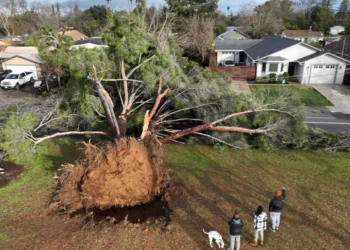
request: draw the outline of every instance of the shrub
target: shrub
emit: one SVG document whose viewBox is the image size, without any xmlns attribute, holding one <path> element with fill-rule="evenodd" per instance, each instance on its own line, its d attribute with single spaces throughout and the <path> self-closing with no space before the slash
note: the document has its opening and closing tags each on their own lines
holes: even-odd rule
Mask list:
<svg viewBox="0 0 350 250">
<path fill-rule="evenodd" d="M 276 73 L 270 73 L 269 78 L 269 82 L 274 83 L 277 81 L 277 77 Z"/>
</svg>

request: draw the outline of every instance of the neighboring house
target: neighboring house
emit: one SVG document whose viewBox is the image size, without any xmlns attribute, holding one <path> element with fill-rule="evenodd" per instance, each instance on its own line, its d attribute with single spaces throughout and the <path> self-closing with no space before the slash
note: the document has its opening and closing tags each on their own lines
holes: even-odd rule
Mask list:
<svg viewBox="0 0 350 250">
<path fill-rule="evenodd" d="M 40 57 L 38 51 L 36 47 L 14 47 L 8 46 L 10 47 L 6 47 L 5 51 L 0 52 L 0 63 L 1 67 L 5 70 L 11 70 L 16 73 L 27 72 L 34 72 L 37 76 L 41 76 L 41 64 L 44 63 Z"/>
<path fill-rule="evenodd" d="M 239 30 L 239 27 L 228 27 L 226 32 L 223 33 L 218 36 L 217 37 L 218 40 L 239 40 L 250 39 L 250 37 Z"/>
<path fill-rule="evenodd" d="M 225 61 L 231 60 L 233 61 L 238 65 L 246 65 L 246 63 L 247 57 L 245 52 L 244 51 L 250 47 L 262 41 L 261 39 L 247 39 L 245 40 L 216 40 L 215 43 L 215 51 L 217 55 L 216 58 L 216 64 L 219 65 L 223 65 Z"/>
<path fill-rule="evenodd" d="M 309 30 L 284 30 L 281 35 L 283 37 L 284 37 L 300 41 L 304 42 L 313 41 L 311 42 L 316 42 L 323 41 L 324 39 L 324 35 L 322 32 L 318 31 L 312 31 L 312 30 L 311 26 Z"/>
<path fill-rule="evenodd" d="M 104 44 L 103 40 L 102 42 L 102 37 L 92 37 L 90 38 L 86 38 L 75 41 L 73 46 L 70 48 L 78 48 L 82 47 L 90 49 L 91 48 L 108 48 L 108 46 Z"/>
<path fill-rule="evenodd" d="M 335 41 L 326 45 L 324 48 L 324 49 L 337 55 L 347 60 L 350 60 L 350 35 L 349 35 L 345 37 L 344 37 L 337 41 Z"/>
<path fill-rule="evenodd" d="M 343 26 L 334 26 L 330 28 L 330 34 L 333 35 L 337 35 L 342 32 L 345 32 L 345 27 Z"/>
<path fill-rule="evenodd" d="M 346 64 L 350 62 L 329 52 L 323 51 L 297 40 L 290 39 L 272 35 L 268 35 L 261 39 L 254 40 L 216 41 L 216 45 L 215 49 L 216 55 L 217 65 L 222 65 L 225 60 L 234 60 L 237 66 L 225 67 L 230 69 L 225 71 L 234 75 L 234 71 L 238 71 L 242 72 L 240 65 L 250 71 L 250 68 L 255 68 L 255 77 L 269 77 L 272 72 L 277 75 L 281 75 L 287 72 L 289 76 L 293 77 L 303 84 L 330 84 L 334 83 L 341 84 L 343 81 Z"/>
<path fill-rule="evenodd" d="M 87 36 L 80 32 L 76 30 L 69 30 L 63 31 L 63 30 L 56 33 L 61 35 L 64 34 L 64 35 L 69 36 L 73 39 L 74 42 L 82 39 L 88 38 Z"/>
</svg>

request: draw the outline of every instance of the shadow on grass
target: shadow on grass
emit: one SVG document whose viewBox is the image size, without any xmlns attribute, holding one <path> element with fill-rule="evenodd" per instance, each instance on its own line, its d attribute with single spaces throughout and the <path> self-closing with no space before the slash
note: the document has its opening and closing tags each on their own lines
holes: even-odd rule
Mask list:
<svg viewBox="0 0 350 250">
<path fill-rule="evenodd" d="M 72 164 L 84 156 L 84 146 L 80 143 L 82 142 L 75 139 L 56 139 L 51 141 L 48 145 L 49 149 L 48 150 L 49 154 L 44 155 L 43 157 L 49 164 L 46 165 L 45 168 L 50 171 L 53 172 L 57 171 L 61 166 L 63 164 L 69 163 Z"/>
</svg>

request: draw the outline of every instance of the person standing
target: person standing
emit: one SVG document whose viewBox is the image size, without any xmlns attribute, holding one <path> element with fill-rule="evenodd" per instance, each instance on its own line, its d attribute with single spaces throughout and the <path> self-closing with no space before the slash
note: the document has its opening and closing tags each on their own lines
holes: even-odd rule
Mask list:
<svg viewBox="0 0 350 250">
<path fill-rule="evenodd" d="M 239 250 L 240 248 L 240 239 L 243 226 L 243 222 L 240 218 L 240 215 L 238 211 L 236 211 L 233 216 L 233 217 L 228 223 L 230 227 L 230 248 L 227 250 L 234 250 L 236 244 L 236 250 Z"/>
<path fill-rule="evenodd" d="M 283 209 L 283 204 L 286 197 L 286 191 L 284 187 L 283 187 L 282 191 L 279 190 L 275 191 L 275 195 L 274 199 L 272 199 L 269 205 L 269 210 L 271 218 L 272 224 L 270 228 L 269 229 L 273 232 L 275 232 L 277 230 L 279 230 L 280 220 L 281 213 Z"/>
<path fill-rule="evenodd" d="M 267 215 L 264 211 L 263 213 L 263 208 L 260 204 L 257 209 L 253 216 L 254 220 L 253 222 L 254 232 L 254 241 L 252 242 L 251 243 L 252 246 L 257 246 L 259 242 L 261 246 L 263 246 L 264 238 L 264 230 L 268 229 L 267 228 Z M 259 234 L 260 236 L 260 241 L 259 238 Z"/>
</svg>

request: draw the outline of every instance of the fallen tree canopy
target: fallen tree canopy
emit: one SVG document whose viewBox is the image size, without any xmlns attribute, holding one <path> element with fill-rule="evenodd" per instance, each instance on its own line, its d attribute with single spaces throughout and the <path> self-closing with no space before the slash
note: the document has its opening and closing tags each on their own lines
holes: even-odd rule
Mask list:
<svg viewBox="0 0 350 250">
<path fill-rule="evenodd" d="M 94 208 L 105 209 L 114 206 L 121 207 L 147 203 L 153 200 L 156 195 L 160 193 L 163 183 L 163 175 L 159 165 L 159 151 L 160 147 L 153 144 L 153 139 L 146 140 L 146 142 L 140 142 L 131 138 L 124 138 L 113 144 L 111 143 L 106 146 L 99 148 L 90 144 L 86 144 L 86 159 L 73 165 L 64 165 L 62 169 L 62 173 L 58 178 L 58 185 L 59 189 L 57 194 L 56 201 L 67 210 L 73 211 L 83 209 L 88 211 Z"/>
</svg>

